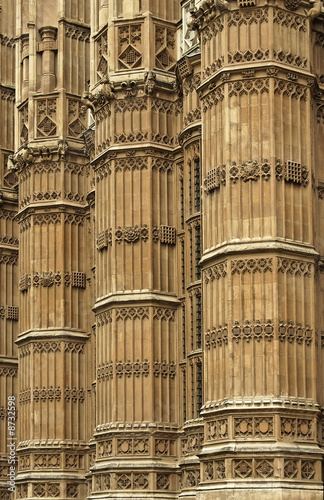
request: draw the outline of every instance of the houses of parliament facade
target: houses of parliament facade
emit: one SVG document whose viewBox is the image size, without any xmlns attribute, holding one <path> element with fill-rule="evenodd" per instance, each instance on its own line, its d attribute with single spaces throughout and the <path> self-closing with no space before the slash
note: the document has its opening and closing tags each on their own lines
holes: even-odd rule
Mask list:
<svg viewBox="0 0 324 500">
<path fill-rule="evenodd" d="M 324 56 L 324 18 L 322 0 L 0 0 L 0 500 L 28 499 L 131 500 L 323 500 L 324 394 Z"/>
</svg>

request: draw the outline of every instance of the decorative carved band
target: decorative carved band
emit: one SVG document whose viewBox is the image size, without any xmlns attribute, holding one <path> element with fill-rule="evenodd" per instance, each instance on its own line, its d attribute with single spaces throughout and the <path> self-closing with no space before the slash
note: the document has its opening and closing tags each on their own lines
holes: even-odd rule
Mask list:
<svg viewBox="0 0 324 500">
<path fill-rule="evenodd" d="M 110 474 L 110 473 L 95 475 L 94 490 L 97 491 L 105 491 L 113 489 L 122 490 L 144 490 L 148 489 L 149 485 L 149 473 L 126 473 Z"/>
<path fill-rule="evenodd" d="M 148 234 L 149 232 L 147 224 L 140 227 L 141 226 L 135 225 L 133 226 L 128 226 L 124 228 L 118 226 L 115 232 L 115 238 L 117 243 L 121 243 L 123 240 L 127 243 L 135 243 L 140 240 L 143 240 L 145 243 L 148 239 Z"/>
<path fill-rule="evenodd" d="M 114 137 L 114 142 L 117 143 L 125 143 L 129 142 L 132 143 L 139 142 L 143 142 L 148 140 L 148 132 L 141 131 L 141 132 L 127 134 L 127 135 L 123 133 L 121 134 L 115 134 Z"/>
<path fill-rule="evenodd" d="M 115 369 L 116 375 L 120 378 L 125 375 L 125 376 L 129 377 L 133 376 L 138 377 L 141 375 L 145 376 L 145 377 L 149 375 L 150 368 L 150 364 L 146 358 L 143 362 L 137 360 L 134 362 L 128 361 L 124 363 L 120 361 L 116 363 Z"/>
<path fill-rule="evenodd" d="M 40 201 L 47 200 L 45 201 L 52 200 L 56 200 L 60 198 L 61 196 L 61 191 L 49 191 L 45 192 L 34 192 L 33 195 L 33 201 Z"/>
<path fill-rule="evenodd" d="M 294 15 L 289 12 L 277 8 L 274 12 L 273 22 L 285 27 L 294 29 L 298 31 L 306 32 L 307 28 L 307 20 L 304 16 Z"/>
<path fill-rule="evenodd" d="M 31 400 L 31 389 L 29 388 L 25 389 L 23 389 L 19 394 L 19 403 L 21 404 L 25 404 L 30 402 Z"/>
<path fill-rule="evenodd" d="M 60 483 L 52 483 L 40 482 L 38 483 L 34 483 L 33 486 L 33 495 L 37 498 L 48 497 L 52 498 L 59 497 L 60 495 Z"/>
<path fill-rule="evenodd" d="M 115 164 L 114 162 L 116 172 L 121 171 L 130 171 L 147 169 L 148 167 L 148 157 L 131 157 L 129 158 L 123 158 L 115 160 Z"/>
<path fill-rule="evenodd" d="M 272 272 L 272 258 L 262 258 L 258 259 L 240 259 L 231 261 L 231 274 L 244 274 L 246 273 L 253 274 L 257 272 L 264 273 L 268 271 Z"/>
<path fill-rule="evenodd" d="M 162 172 L 173 173 L 173 161 L 168 159 L 153 157 L 152 160 L 152 169 L 155 170 Z"/>
<path fill-rule="evenodd" d="M 65 28 L 65 36 L 79 41 L 90 42 L 90 31 L 88 28 L 84 28 L 78 27 L 72 24 L 70 24 L 65 21 L 64 20 Z"/>
<path fill-rule="evenodd" d="M 83 403 L 84 401 L 85 395 L 85 391 L 82 387 L 78 388 L 74 386 L 70 388 L 71 387 L 66 386 L 64 390 L 64 398 L 66 402 L 70 401 Z"/>
<path fill-rule="evenodd" d="M 17 220 L 21 225 L 21 232 L 31 227 L 31 223 L 28 217 L 32 219 L 34 225 L 40 225 L 55 224 L 53 225 L 61 224 L 62 220 L 62 215 L 64 215 L 64 223 L 69 224 L 75 225 L 79 225 L 83 226 L 84 222 L 84 214 L 60 213 L 54 213 L 56 212 L 48 213 L 44 213 L 34 214 L 30 212 L 23 218 Z M 23 200 L 24 202 L 27 200 Z"/>
<path fill-rule="evenodd" d="M 194 110 L 187 113 L 183 120 L 184 126 L 185 127 L 196 121 L 202 120 L 201 119 L 201 107 L 199 106 Z"/>
<path fill-rule="evenodd" d="M 128 111 L 136 111 L 147 110 L 148 102 L 148 101 L 147 97 L 133 98 L 135 97 L 127 97 L 129 98 L 117 99 L 114 102 L 114 109 L 115 113 L 122 113 Z"/>
<path fill-rule="evenodd" d="M 161 225 L 160 227 L 154 226 L 153 230 L 152 231 L 153 239 L 154 243 L 159 241 L 164 244 L 175 245 L 176 243 L 176 228 L 171 226 Z"/>
<path fill-rule="evenodd" d="M 0 244 L 11 245 L 13 245 L 18 246 L 19 242 L 19 239 L 15 237 L 6 235 L 0 235 Z"/>
<path fill-rule="evenodd" d="M 224 90 L 223 86 L 219 86 L 219 87 L 215 89 L 210 92 L 205 96 L 202 99 L 202 110 L 204 113 L 209 109 L 216 105 L 221 101 L 224 99 Z"/>
<path fill-rule="evenodd" d="M 111 322 L 112 322 L 112 315 L 111 310 L 107 310 L 109 311 L 105 311 L 96 315 L 96 317 L 97 327 L 102 326 Z"/>
<path fill-rule="evenodd" d="M 278 260 L 278 271 L 282 273 L 302 276 L 305 277 L 311 277 L 311 273 L 313 268 L 314 268 L 314 264 L 309 262 L 301 261 L 293 259 L 287 259 L 279 257 Z"/>
<path fill-rule="evenodd" d="M 139 319 L 141 320 L 150 318 L 149 317 L 149 308 L 147 307 L 133 307 L 129 308 L 120 308 L 116 309 L 116 321 L 121 320 L 125 321 L 126 320 L 131 319 L 129 320 Z"/>
<path fill-rule="evenodd" d="M 255 181 L 262 177 L 267 181 L 270 177 L 271 173 L 271 166 L 268 161 L 265 159 L 260 163 L 256 160 L 248 160 L 239 165 L 234 162 L 232 164 L 228 169 L 229 173 L 229 180 L 235 184 L 239 178 L 240 179 L 245 182 L 250 181 Z M 223 164 L 208 171 L 204 183 L 206 195 L 223 185 L 226 185 L 226 173 L 227 167 Z"/>
<path fill-rule="evenodd" d="M 18 321 L 18 315 L 19 311 L 18 306 L 8 305 L 4 306 L 0 306 L 0 319 L 5 319 L 14 321 Z"/>
<path fill-rule="evenodd" d="M 33 353 L 53 353 L 62 351 L 62 341 L 39 341 L 37 342 L 32 342 L 19 347 L 19 357 L 25 357 L 31 354 L 31 348 Z M 74 353 L 84 353 L 85 344 L 82 342 L 63 342 L 63 347 L 64 352 Z"/>
<path fill-rule="evenodd" d="M 189 489 L 198 487 L 201 480 L 200 475 L 200 469 L 196 470 L 196 469 L 191 468 L 189 469 L 183 470 L 180 480 L 180 487 L 181 489 L 185 489 L 189 488 Z"/>
<path fill-rule="evenodd" d="M 32 394 L 33 398 L 32 399 L 36 402 L 43 401 L 44 403 L 47 399 L 49 401 L 60 400 L 61 398 L 62 392 L 60 388 L 61 387 L 55 387 L 51 386 L 47 388 L 43 387 L 40 389 L 36 386 L 34 390 L 33 388 Z"/>
<path fill-rule="evenodd" d="M 258 320 L 252 322 L 247 320 L 243 324 L 235 320 L 231 328 L 232 336 L 232 340 L 237 343 L 241 340 L 248 342 L 255 340 L 259 342 L 262 340 L 272 341 L 276 337 L 282 342 L 287 340 L 289 343 L 296 342 L 299 344 L 304 343 L 309 346 L 313 340 L 313 331 L 307 323 L 304 328 L 299 322 L 296 326 L 290 321 L 286 323 L 280 321 L 277 328 L 275 329 L 274 324 L 270 319 L 265 322 Z M 228 344 L 228 334 L 229 328 L 227 324 L 220 326 L 218 328 L 208 329 L 205 335 L 205 345 L 207 349 Z"/>
<path fill-rule="evenodd" d="M 17 265 L 18 263 L 18 254 L 16 253 L 6 254 L 2 253 L 1 255 L 0 253 L 0 264 L 9 265 Z"/>
<path fill-rule="evenodd" d="M 85 273 L 81 272 L 71 272 L 73 273 L 59 271 L 55 272 L 51 271 L 44 271 L 40 273 L 26 274 L 20 277 L 19 282 L 19 289 L 21 292 L 26 291 L 32 286 L 37 287 L 41 286 L 44 287 L 60 286 L 62 283 L 62 276 L 64 281 L 65 286 L 70 286 L 77 288 L 86 288 L 86 277 Z"/>
<path fill-rule="evenodd" d="M 274 338 L 274 326 L 270 319 L 263 324 L 257 319 L 253 325 L 250 321 L 246 321 L 243 325 L 236 321 L 234 323 L 232 330 L 232 336 L 233 340 L 237 343 L 242 339 L 248 342 L 252 339 L 259 341 L 263 339 L 270 341 Z"/>
<path fill-rule="evenodd" d="M 0 219 L 11 220 L 13 220 L 17 214 L 17 212 L 4 209 L 0 209 Z"/>
<path fill-rule="evenodd" d="M 230 27 L 234 26 L 234 27 L 243 25 L 262 24 L 263 22 L 268 23 L 268 8 L 258 8 L 251 11 L 250 10 L 246 11 L 237 10 L 229 13 L 228 18 L 228 26 Z"/>
<path fill-rule="evenodd" d="M 175 309 L 163 308 L 154 307 L 153 310 L 153 319 L 168 321 L 170 321 L 174 322 L 175 320 Z"/>
<path fill-rule="evenodd" d="M 288 458 L 278 457 L 274 459 L 273 457 L 264 457 L 260 458 L 244 458 L 203 461 L 203 472 L 204 470 L 203 482 L 209 482 L 222 481 L 225 479 L 246 479 L 263 480 L 267 478 L 287 479 L 288 478 L 297 480 L 310 481 L 318 478 L 318 461 L 298 458 Z M 281 471 L 279 478 L 275 472 L 277 470 Z"/>
<path fill-rule="evenodd" d="M 228 56 L 228 63 L 230 64 L 234 64 L 244 62 L 257 61 L 264 60 L 269 58 L 269 50 L 263 50 L 259 48 L 255 51 L 248 50 L 244 52 L 242 51 L 237 51 L 234 53 L 228 53 L 227 58 Z"/>
<path fill-rule="evenodd" d="M 96 182 L 99 182 L 111 174 L 111 161 L 106 160 L 101 163 L 100 163 L 99 167 L 95 169 L 96 178 Z"/>
<path fill-rule="evenodd" d="M 280 434 L 281 438 L 287 439 L 288 438 L 292 439 L 305 440 L 310 440 L 314 439 L 314 422 L 312 419 L 304 418 L 285 417 L 281 416 L 280 419 Z"/>
<path fill-rule="evenodd" d="M 115 320 L 118 321 L 123 320 L 121 321 L 140 319 L 138 320 L 149 319 L 150 315 L 150 308 L 152 311 L 154 321 L 155 320 L 170 321 L 175 322 L 175 309 L 159 307 L 123 307 L 121 308 L 113 308 L 107 311 L 100 313 L 96 316 L 97 322 L 97 326 L 104 326 L 104 325 L 112 322 L 112 312 L 115 311 Z"/>
<path fill-rule="evenodd" d="M 267 181 L 271 174 L 271 167 L 267 159 L 263 159 L 261 163 L 255 160 L 248 160 L 239 165 L 233 162 L 231 167 L 229 169 L 229 179 L 235 183 L 239 178 L 245 182 L 250 181 L 255 181 L 262 177 Z"/>
<path fill-rule="evenodd" d="M 274 93 L 277 94 L 305 101 L 307 100 L 308 91 L 308 87 L 297 84 L 290 81 L 275 79 Z M 289 79 L 291 80 L 293 78 L 293 77 Z"/>
<path fill-rule="evenodd" d="M 38 388 L 37 386 L 32 390 L 29 388 L 21 391 L 19 397 L 19 401 L 21 404 L 30 402 L 32 398 L 33 402 L 46 402 L 61 401 L 62 395 L 67 403 L 68 401 L 84 403 L 85 393 L 84 388 L 78 388 L 74 386 L 71 389 L 68 385 L 62 393 L 61 387 L 53 387 L 53 386 Z"/>
<path fill-rule="evenodd" d="M 0 376 L 7 377 L 17 377 L 17 372 L 18 372 L 17 368 L 11 367 L 1 366 L 0 369 Z"/>
<path fill-rule="evenodd" d="M 168 377 L 173 378 L 176 374 L 176 365 L 173 361 L 169 363 L 164 360 L 160 362 L 156 359 L 152 365 L 152 372 L 151 369 L 151 363 L 146 359 L 143 361 L 137 360 L 133 362 L 129 360 L 125 362 L 119 361 L 114 365 L 112 361 L 108 363 L 101 364 L 97 369 L 97 380 L 100 382 L 109 380 L 116 376 L 120 378 L 124 376 L 129 377 L 133 376 L 138 377 L 142 376 L 147 377 L 151 372 L 156 377 L 162 376 L 164 378 Z"/>
<path fill-rule="evenodd" d="M 252 79 L 241 81 L 229 82 L 228 87 L 229 93 L 229 97 L 247 95 L 253 93 L 263 94 L 264 93 L 269 93 L 269 78 L 262 79 L 261 77 L 257 79 Z"/>
<path fill-rule="evenodd" d="M 97 369 L 97 379 L 99 382 L 108 380 L 113 378 L 113 362 L 109 363 L 100 364 Z"/>
<path fill-rule="evenodd" d="M 222 277 L 226 277 L 227 273 L 227 261 L 223 261 L 210 267 L 203 270 L 204 280 L 206 284 L 217 279 L 217 280 L 221 278 Z"/>
<path fill-rule="evenodd" d="M 291 320 L 286 323 L 280 320 L 279 324 L 278 331 L 279 340 L 283 342 L 287 340 L 289 343 L 296 342 L 299 344 L 305 342 L 306 345 L 309 345 L 313 340 L 313 330 L 311 329 L 309 324 L 306 324 L 304 328 L 299 322 L 295 326 Z"/>
<path fill-rule="evenodd" d="M 205 335 L 205 344 L 207 349 L 210 349 L 210 347 L 216 347 L 216 343 L 218 345 L 222 345 L 222 344 L 226 345 L 228 342 L 228 329 L 226 323 L 223 327 L 219 326 L 218 330 L 217 328 L 210 330 L 208 329 Z"/>
<path fill-rule="evenodd" d="M 36 469 L 53 468 L 60 468 L 61 466 L 61 458 L 60 454 L 53 453 L 49 454 L 43 453 L 41 454 L 35 453 L 33 457 L 34 459 L 34 468 Z"/>
<path fill-rule="evenodd" d="M 226 184 L 226 169 L 225 171 L 226 165 L 224 164 L 220 166 L 218 166 L 208 171 L 206 177 L 204 181 L 205 190 L 206 194 L 208 194 L 214 190 L 220 187 L 221 184 L 224 185 Z"/>
<path fill-rule="evenodd" d="M 168 114 L 177 116 L 178 114 L 182 112 L 183 104 L 182 100 L 175 101 L 175 102 L 159 99 L 152 99 L 152 103 L 151 105 L 152 111 L 157 111 Z"/>
<path fill-rule="evenodd" d="M 276 176 L 277 180 L 281 180 L 283 179 L 287 182 L 291 182 L 297 184 L 303 185 L 305 188 L 309 182 L 309 172 L 306 166 L 294 161 L 288 160 L 282 162 L 279 158 L 276 162 L 276 168 L 275 166 Z"/>
<path fill-rule="evenodd" d="M 161 362 L 155 360 L 153 364 L 153 373 L 155 377 L 163 376 L 161 377 L 165 378 L 170 375 L 170 378 L 174 378 L 176 374 L 176 364 L 173 362 L 168 363 L 164 360 Z"/>
</svg>

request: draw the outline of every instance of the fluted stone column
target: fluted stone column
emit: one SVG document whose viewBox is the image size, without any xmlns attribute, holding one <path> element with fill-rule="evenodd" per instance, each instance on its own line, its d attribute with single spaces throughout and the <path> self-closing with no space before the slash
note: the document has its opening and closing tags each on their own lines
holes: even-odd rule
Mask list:
<svg viewBox="0 0 324 500">
<path fill-rule="evenodd" d="M 90 221 L 89 206 L 86 197 L 90 187 L 84 147 L 83 133 L 87 127 L 86 110 L 82 107 L 81 94 L 85 91 L 89 61 L 89 23 L 88 7 L 74 2 L 27 2 L 22 2 L 17 21 L 17 54 L 22 63 L 17 72 L 17 103 L 18 129 L 14 159 L 19 178 L 20 272 L 19 282 L 20 296 L 20 330 L 17 341 L 19 356 L 19 437 L 18 441 L 19 469 L 16 488 L 19 498 L 47 497 L 67 498 L 72 497 L 84 498 L 87 494 L 85 472 L 88 468 L 88 444 L 92 430 L 87 424 L 91 422 L 92 384 L 90 335 L 91 331 L 91 289 L 92 285 Z M 27 7 L 30 14 L 27 32 L 24 12 Z"/>
<path fill-rule="evenodd" d="M 96 258 L 97 294 L 95 308 L 96 317 L 97 361 L 96 394 L 97 400 L 95 438 L 97 442 L 96 461 L 93 471 L 92 498 L 99 498 L 108 490 L 110 498 L 174 498 L 178 487 L 176 466 L 179 426 L 178 350 L 176 240 L 176 200 L 174 155 L 181 111 L 181 101 L 175 89 L 176 35 L 175 23 L 179 14 L 175 2 L 167 2 L 168 10 L 159 2 L 135 2 L 113 3 L 101 6 L 92 19 L 95 63 L 91 92 L 84 96 L 96 119 L 96 150 L 93 162 L 96 184 Z"/>
<path fill-rule="evenodd" d="M 204 5 L 194 15 L 194 26 L 200 33 L 201 50 L 202 150 L 203 302 L 204 334 L 204 405 L 201 413 L 205 423 L 204 445 L 201 454 L 201 479 L 197 497 L 203 499 L 248 498 L 313 499 L 322 497 L 321 447 L 318 427 L 321 399 L 317 383 L 317 355 L 315 282 L 318 252 L 315 248 L 312 178 L 318 168 L 311 153 L 314 142 L 313 125 L 314 98 L 311 91 L 315 78 L 312 69 L 311 19 L 305 13 L 304 7 L 286 2 L 276 6 L 242 2 L 225 4 Z"/>
<path fill-rule="evenodd" d="M 17 337 L 19 316 L 18 297 L 18 228 L 15 218 L 17 211 L 17 177 L 10 169 L 10 157 L 14 148 L 14 108 L 15 104 L 14 71 L 15 52 L 14 47 L 15 25 L 15 7 L 1 11 L 0 69 L 0 112 L 2 123 L 0 130 L 0 426 L 0 497 L 5 500 L 10 498 L 11 492 L 7 489 L 15 483 L 8 483 L 14 478 L 17 468 L 16 460 L 17 412 L 18 379 L 17 360 L 17 348 L 14 343 Z"/>
</svg>

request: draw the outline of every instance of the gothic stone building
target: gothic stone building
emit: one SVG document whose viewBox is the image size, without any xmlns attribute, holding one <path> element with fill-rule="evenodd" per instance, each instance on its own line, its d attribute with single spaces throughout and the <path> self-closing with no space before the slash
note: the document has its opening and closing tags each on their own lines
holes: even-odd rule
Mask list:
<svg viewBox="0 0 324 500">
<path fill-rule="evenodd" d="M 51 498 L 63 499 L 256 500 L 323 500 L 322 450 L 324 437 L 324 327 L 323 320 L 324 276 L 324 71 L 324 16 L 320 0 L 1 0 L 0 23 L 0 500 Z"/>
</svg>

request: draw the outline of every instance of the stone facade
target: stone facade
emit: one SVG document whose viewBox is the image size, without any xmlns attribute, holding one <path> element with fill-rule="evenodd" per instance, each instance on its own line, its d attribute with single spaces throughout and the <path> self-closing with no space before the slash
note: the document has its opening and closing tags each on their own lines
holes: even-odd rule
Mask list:
<svg viewBox="0 0 324 500">
<path fill-rule="evenodd" d="M 109 499 L 286 500 L 319 500 L 323 498 L 322 451 L 324 436 L 323 346 L 324 246 L 322 235 L 324 215 L 324 18 L 321 0 L 164 0 L 3 0 L 0 9 L 0 104 L 2 123 L 0 130 L 0 500 L 47 498 Z M 15 492 L 7 490 L 13 469 Z M 14 464 L 11 470 L 9 441 L 13 445 Z"/>
</svg>

